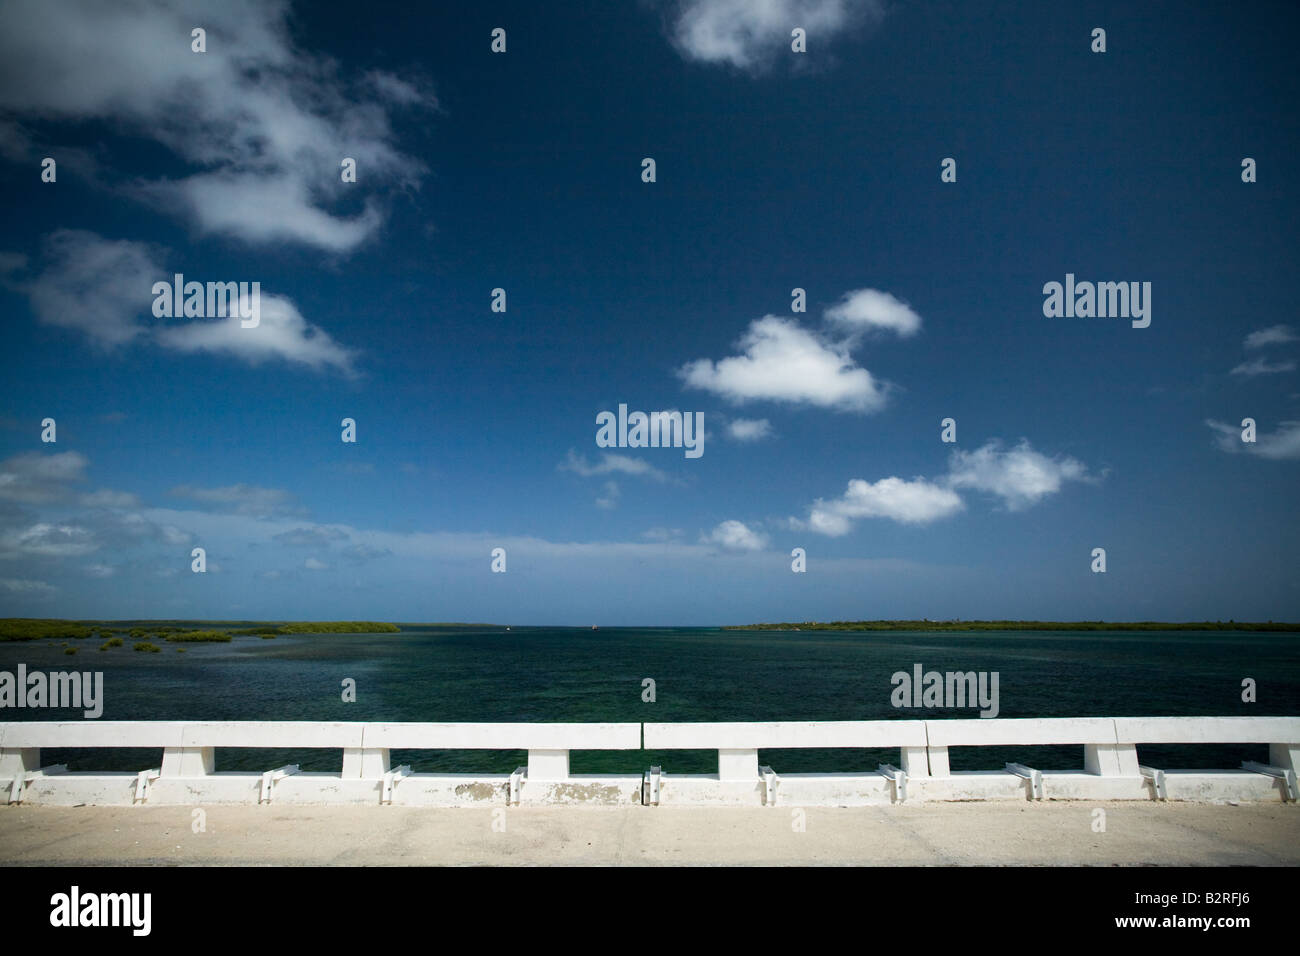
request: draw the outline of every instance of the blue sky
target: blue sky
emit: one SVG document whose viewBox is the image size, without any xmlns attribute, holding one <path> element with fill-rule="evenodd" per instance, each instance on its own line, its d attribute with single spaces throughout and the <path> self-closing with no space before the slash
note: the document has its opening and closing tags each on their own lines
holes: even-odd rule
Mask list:
<svg viewBox="0 0 1300 956">
<path fill-rule="evenodd" d="M 1187 5 L 886 3 L 810 0 L 538 5 L 158 3 L 8 3 L 0 11 L 0 303 L 6 319 L 0 409 L 0 615 L 85 617 L 322 618 L 669 625 L 843 618 L 1300 619 L 1295 499 L 1300 455 L 1300 332 L 1292 281 L 1297 248 L 1295 11 L 1290 4 Z M 178 271 L 188 280 L 260 282 L 262 324 L 246 329 L 223 317 L 155 318 L 151 286 Z M 619 407 L 704 413 L 703 456 L 672 448 L 597 448 L 596 415 Z M 1122 318 L 1044 317 L 1044 285 L 1077 280 L 1151 283 L 1149 328 Z M 357 182 L 340 182 L 341 158 L 357 158 Z M 507 573 L 491 573 L 492 548 L 506 549 Z M 340 441 L 342 418 L 357 421 L 356 444 Z M 803 26 L 808 52 L 792 52 L 790 30 Z M 943 158 L 956 159 L 957 182 L 940 182 Z M 206 549 L 207 572 L 191 572 L 192 548 Z M 1240 441 L 1242 418 L 1257 422 L 1257 442 Z M 490 51 L 493 28 L 506 29 L 506 53 Z M 1095 547 L 1106 548 L 1106 574 L 1090 571 Z M 56 182 L 41 182 L 42 158 L 56 159 Z M 806 549 L 807 572 L 791 572 L 794 547 Z M 1256 160 L 1257 182 L 1242 182 L 1242 158 Z M 1106 29 L 1106 52 L 1091 52 L 1093 28 Z M 806 289 L 806 312 L 791 312 L 793 288 Z M 56 419 L 57 442 L 41 442 L 44 418 Z M 956 419 L 956 443 L 940 441 L 945 417 Z M 191 50 L 193 27 L 206 29 L 206 52 Z M 655 182 L 642 182 L 642 158 L 655 158 Z M 490 310 L 494 288 L 506 290 L 506 312 Z"/>
</svg>

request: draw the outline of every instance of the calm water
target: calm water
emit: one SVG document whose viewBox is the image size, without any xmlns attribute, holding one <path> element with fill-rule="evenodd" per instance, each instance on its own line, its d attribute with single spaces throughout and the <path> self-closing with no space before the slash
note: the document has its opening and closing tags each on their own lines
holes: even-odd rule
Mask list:
<svg viewBox="0 0 1300 956">
<path fill-rule="evenodd" d="M 127 646 L 99 653 L 97 640 L 72 641 L 79 654 L 67 656 L 58 642 L 0 643 L 0 669 L 102 670 L 105 688 L 104 720 L 218 719 L 446 721 L 688 721 L 941 718 L 977 716 L 977 710 L 895 709 L 890 704 L 891 674 L 920 662 L 926 669 L 1000 672 L 1000 716 L 1300 715 L 1300 635 L 1223 632 L 1113 633 L 734 632 L 711 629 L 444 629 L 377 635 L 238 637 L 228 644 L 165 645 L 159 654 L 135 653 Z M 669 772 L 716 771 L 716 754 L 693 752 L 573 753 L 573 772 L 640 771 L 654 762 Z M 898 760 L 895 751 L 763 751 L 759 757 L 780 772 L 856 770 Z M 992 769 L 1019 759 L 1046 769 L 1082 768 L 1081 747 L 954 750 L 955 769 Z M 394 763 L 411 763 L 416 771 L 508 772 L 525 761 L 523 752 L 393 752 Z M 1266 760 L 1266 747 L 1142 748 L 1142 760 L 1163 767 L 1236 767 L 1242 759 Z M 261 770 L 295 761 L 306 770 L 338 770 L 339 752 L 221 750 L 218 770 Z M 136 770 L 159 764 L 156 751 L 50 751 L 42 762 L 67 762 L 72 770 Z M 0 720 L 79 719 L 79 711 L 0 710 Z M 1242 678 L 1258 681 L 1258 703 L 1240 701 Z M 357 702 L 341 702 L 342 679 L 357 681 Z M 657 702 L 642 703 L 642 679 L 656 680 Z"/>
</svg>

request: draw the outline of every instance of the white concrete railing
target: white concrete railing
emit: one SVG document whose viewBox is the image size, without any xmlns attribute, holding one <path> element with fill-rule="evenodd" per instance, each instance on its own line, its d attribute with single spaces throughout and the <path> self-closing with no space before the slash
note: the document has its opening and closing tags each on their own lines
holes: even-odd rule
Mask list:
<svg viewBox="0 0 1300 956">
<path fill-rule="evenodd" d="M 9 788 L 10 802 L 89 803 L 271 801 L 458 805 L 503 802 L 699 803 L 841 805 L 884 802 L 1013 798 L 1092 799 L 1295 799 L 1300 759 L 1300 717 L 1156 717 L 696 723 L 456 723 L 79 721 L 0 723 L 0 786 Z M 646 774 L 569 775 L 570 750 L 639 750 L 649 750 L 717 750 L 718 774 L 670 775 L 656 767 Z M 758 751 L 802 748 L 897 749 L 900 767 L 884 763 L 872 772 L 781 775 L 758 764 Z M 1268 744 L 1268 764 L 1245 763 L 1239 770 L 1163 771 L 1138 764 L 1139 744 Z M 1082 771 L 1042 771 L 1016 763 L 994 771 L 951 772 L 948 751 L 954 747 L 1082 745 Z M 389 765 L 391 750 L 526 750 L 529 762 L 511 774 L 415 774 Z M 300 773 L 296 764 L 260 773 L 217 772 L 216 748 L 342 749 L 342 773 Z M 40 767 L 41 748 L 124 748 L 162 749 L 161 767 L 134 773 L 67 773 L 65 767 Z"/>
<path fill-rule="evenodd" d="M 911 794 L 922 799 L 992 799 L 1026 793 L 1031 799 L 1124 799 L 1167 796 L 1169 782 L 1177 780 L 1174 797 L 1188 799 L 1257 799 L 1279 791 L 1283 800 L 1295 801 L 1300 770 L 1300 717 L 1160 717 L 1152 718 L 1031 718 L 871 721 L 860 722 L 645 724 L 646 749 L 718 749 L 718 774 L 669 779 L 661 771 L 654 785 L 662 800 L 676 781 L 689 795 L 689 802 L 747 802 L 752 790 L 764 804 L 777 803 L 777 793 L 801 802 L 862 802 L 861 791 L 887 795 L 896 802 L 903 799 L 903 781 L 910 781 Z M 870 774 L 802 774 L 778 776 L 769 768 L 758 768 L 758 749 L 832 748 L 898 748 L 902 773 L 889 764 Z M 1138 765 L 1137 744 L 1211 744 L 1268 744 L 1269 764 L 1246 763 L 1238 770 L 1160 771 Z M 1001 771 L 951 771 L 948 750 L 953 747 L 1010 747 L 1048 745 L 1083 745 L 1083 771 L 1041 771 L 1019 764 L 1007 764 Z"/>
</svg>

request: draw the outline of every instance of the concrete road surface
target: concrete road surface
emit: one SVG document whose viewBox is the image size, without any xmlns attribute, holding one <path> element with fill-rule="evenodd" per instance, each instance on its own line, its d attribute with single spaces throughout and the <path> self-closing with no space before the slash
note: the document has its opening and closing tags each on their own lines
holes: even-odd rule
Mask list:
<svg viewBox="0 0 1300 956">
<path fill-rule="evenodd" d="M 1300 806 L 1278 804 L 1044 803 L 966 803 L 850 808 L 790 808 L 573 807 L 454 809 L 393 807 L 263 806 L 212 806 L 204 808 L 201 833 L 191 807 L 0 807 L 0 864 L 383 865 L 1114 865 L 1300 865 Z M 1096 809 L 1104 811 L 1104 832 L 1097 831 Z"/>
</svg>

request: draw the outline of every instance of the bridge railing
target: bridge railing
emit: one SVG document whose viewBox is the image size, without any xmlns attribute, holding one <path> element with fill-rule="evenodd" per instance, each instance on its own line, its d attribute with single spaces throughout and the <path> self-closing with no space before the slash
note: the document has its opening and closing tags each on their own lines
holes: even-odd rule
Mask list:
<svg viewBox="0 0 1300 956">
<path fill-rule="evenodd" d="M 21 797 L 24 784 L 66 769 L 41 766 L 41 749 L 161 748 L 162 766 L 140 773 L 139 794 L 153 782 L 225 777 L 216 773 L 217 748 L 322 749 L 342 750 L 342 773 L 328 776 L 346 786 L 384 780 L 383 793 L 391 798 L 393 781 L 428 777 L 390 768 L 391 750 L 524 750 L 529 763 L 509 777 L 512 800 L 523 783 L 569 783 L 569 752 L 575 750 L 716 750 L 717 775 L 664 774 L 656 767 L 644 786 L 656 796 L 693 794 L 692 799 L 758 800 L 771 804 L 777 786 L 794 795 L 802 786 L 813 800 L 853 800 L 867 785 L 843 780 L 853 774 L 792 774 L 785 785 L 771 767 L 759 768 L 759 750 L 816 749 L 896 749 L 900 768 L 886 763 L 869 772 L 887 779 L 893 800 L 905 800 L 907 780 L 923 799 L 977 799 L 1006 796 L 1008 773 L 1027 780 L 1030 797 L 1043 797 L 1043 774 L 1048 774 L 1059 797 L 1137 797 L 1140 784 L 1165 797 L 1165 773 L 1139 764 L 1138 747 L 1153 744 L 1267 744 L 1268 764 L 1244 763 L 1239 770 L 1170 772 L 1202 775 L 1179 780 L 1191 799 L 1217 799 L 1230 785 L 1261 794 L 1259 778 L 1243 782 L 1242 773 L 1276 777 L 1284 799 L 1295 799 L 1300 760 L 1300 717 L 1085 717 L 1071 718 L 665 723 L 462 723 L 251 721 L 101 721 L 0 723 L 0 786 L 8 780 L 12 799 Z M 1043 772 L 1020 764 L 1007 764 L 1000 770 L 953 774 L 948 755 L 952 748 L 1076 745 L 1083 747 L 1083 766 L 1076 772 Z M 263 789 L 298 770 L 292 765 L 263 773 Z M 434 784 L 403 785 L 406 794 Z M 627 775 L 606 775 L 625 785 Z"/>
</svg>

